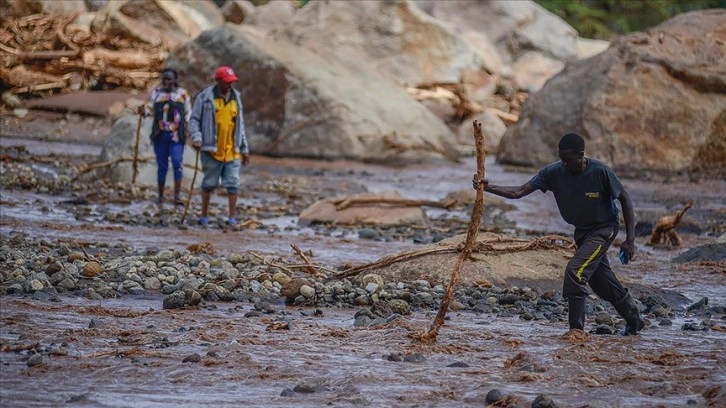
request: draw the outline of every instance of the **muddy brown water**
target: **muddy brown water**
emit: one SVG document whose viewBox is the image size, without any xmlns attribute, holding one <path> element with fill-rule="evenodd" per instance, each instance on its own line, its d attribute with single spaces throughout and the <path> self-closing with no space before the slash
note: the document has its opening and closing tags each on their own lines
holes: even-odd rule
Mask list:
<svg viewBox="0 0 726 408">
<path fill-rule="evenodd" d="M 37 343 L 44 351 L 41 365 L 27 366 L 28 351 L 0 352 L 0 405 L 18 407 L 76 406 L 121 407 L 202 406 L 265 406 L 296 407 L 341 406 L 442 407 L 485 406 L 486 392 L 497 387 L 508 398 L 509 406 L 529 406 L 538 394 L 548 394 L 561 406 L 625 407 L 660 406 L 726 406 L 725 397 L 709 400 L 726 381 L 726 323 L 718 321 L 713 331 L 700 332 L 680 330 L 684 323 L 701 323 L 698 317 L 675 317 L 672 326 L 659 326 L 656 319 L 638 337 L 594 336 L 580 339 L 563 336 L 567 324 L 451 312 L 435 345 L 422 345 L 409 336 L 427 328 L 436 313 L 419 311 L 375 329 L 353 329 L 355 309 L 325 309 L 323 317 L 311 316 L 314 310 L 278 305 L 276 314 L 245 318 L 253 305 L 245 303 L 209 303 L 198 309 L 162 311 L 160 295 L 93 301 L 64 295 L 58 303 L 7 296 L 0 297 L 0 338 L 3 343 L 30 347 Z M 255 230 L 228 232 L 200 229 L 151 228 L 79 221 L 55 203 L 66 198 L 19 191 L 2 191 L 1 233 L 5 236 L 20 231 L 36 238 L 128 243 L 136 248 L 184 248 L 193 243 L 211 241 L 221 254 L 251 250 L 270 255 L 290 254 L 290 242 L 315 252 L 315 261 L 332 265 L 369 262 L 417 246 L 411 241 L 379 242 L 359 239 L 355 234 L 326 236 L 305 228 L 270 232 Z M 314 171 L 327 184 L 356 183 L 369 192 L 397 190 L 406 198 L 439 200 L 452 191 L 469 189 L 475 159 L 467 158 L 461 163 L 423 163 L 396 169 L 343 161 L 333 162 L 255 157 L 246 178 Z M 671 264 L 671 258 L 691 247 L 716 240 L 714 234 L 684 234 L 685 248 L 676 251 L 644 246 L 646 237 L 638 237 L 639 257 L 628 266 L 614 266 L 624 280 L 675 290 L 695 302 L 706 295 L 712 304 L 726 304 L 726 263 Z M 626 179 L 637 209 L 662 215 L 695 196 L 700 209 L 723 215 L 724 180 L 652 182 Z M 522 229 L 546 232 L 572 232 L 559 218 L 552 196 L 536 193 L 513 203 L 518 208 L 507 215 Z M 92 154 L 93 147 L 2 138 L 2 145 L 24 144 L 29 150 Z M 487 159 L 487 177 L 501 184 L 522 184 L 531 174 L 502 167 Z M 405 356 L 420 354 L 425 360 L 417 363 L 388 361 L 386 356 L 399 353 Z M 313 384 L 313 392 L 282 396 L 283 391 L 305 383 Z M 295 217 L 281 217 L 264 222 L 295 226 Z M 280 318 L 289 321 L 289 330 L 273 329 Z M 201 357 L 198 362 L 182 362 L 193 353 Z M 141 212 L 152 203 L 134 203 Z M 448 367 L 458 361 L 466 367 Z"/>
</svg>

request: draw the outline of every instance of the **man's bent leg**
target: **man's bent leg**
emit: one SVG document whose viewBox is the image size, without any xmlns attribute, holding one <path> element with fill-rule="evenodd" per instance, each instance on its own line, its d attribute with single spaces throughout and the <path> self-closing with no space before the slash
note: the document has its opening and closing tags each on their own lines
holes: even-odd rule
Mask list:
<svg viewBox="0 0 726 408">
<path fill-rule="evenodd" d="M 611 303 L 615 303 L 616 301 L 621 299 L 627 294 L 627 290 L 623 286 L 614 273 L 611 268 L 607 256 L 604 256 L 596 270 L 590 278 L 589 285 L 600 298 Z"/>
</svg>

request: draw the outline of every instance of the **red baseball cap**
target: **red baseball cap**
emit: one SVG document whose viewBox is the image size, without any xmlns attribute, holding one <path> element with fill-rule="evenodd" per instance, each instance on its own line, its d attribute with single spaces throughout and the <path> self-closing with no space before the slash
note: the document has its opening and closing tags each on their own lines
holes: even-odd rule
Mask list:
<svg viewBox="0 0 726 408">
<path fill-rule="evenodd" d="M 220 66 L 216 71 L 215 75 L 215 79 L 220 79 L 227 83 L 231 83 L 239 80 L 238 79 L 233 70 L 228 66 Z"/>
</svg>

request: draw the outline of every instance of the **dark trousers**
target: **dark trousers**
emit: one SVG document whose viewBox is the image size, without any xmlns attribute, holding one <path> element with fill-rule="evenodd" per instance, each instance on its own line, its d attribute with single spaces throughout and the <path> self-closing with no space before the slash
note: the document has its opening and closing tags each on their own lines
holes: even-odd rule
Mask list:
<svg viewBox="0 0 726 408">
<path fill-rule="evenodd" d="M 172 132 L 162 131 L 155 137 L 153 144 L 157 162 L 157 180 L 159 185 L 164 185 L 169 166 L 169 158 L 171 161 L 175 180 L 181 180 L 183 172 L 183 162 L 184 142 L 180 140 L 176 142 L 172 140 Z"/>
<path fill-rule="evenodd" d="M 606 253 L 613 242 L 618 232 L 618 225 L 606 225 L 586 232 L 575 232 L 575 240 L 577 247 L 577 251 L 566 267 L 563 288 L 563 296 L 567 298 L 584 298 L 589 294 L 586 285 L 589 284 L 593 291 L 601 298 L 611 303 L 615 303 L 627 296 L 627 291 L 615 275 L 610 266 Z"/>
</svg>

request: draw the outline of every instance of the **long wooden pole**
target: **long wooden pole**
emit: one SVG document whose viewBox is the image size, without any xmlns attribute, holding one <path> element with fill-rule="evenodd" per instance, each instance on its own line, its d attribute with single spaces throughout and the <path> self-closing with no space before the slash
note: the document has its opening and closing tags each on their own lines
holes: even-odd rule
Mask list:
<svg viewBox="0 0 726 408">
<path fill-rule="evenodd" d="M 142 115 L 139 114 L 137 124 L 135 137 L 134 152 L 132 170 L 133 168 L 132 179 L 132 185 L 135 185 L 136 180 L 138 172 L 138 152 L 139 148 L 140 132 L 142 121 Z"/>
<path fill-rule="evenodd" d="M 483 185 L 478 188 L 465 243 L 452 273 L 448 286 L 435 319 L 428 332 L 421 336 L 421 342 L 435 342 L 440 328 L 443 324 L 446 313 L 463 264 L 470 256 L 473 244 L 476 240 L 483 211 Z M 477 158 L 476 178 L 480 180 L 484 178 L 485 174 L 485 156 L 484 139 L 481 130 L 481 124 L 474 120 L 473 124 Z"/>
<path fill-rule="evenodd" d="M 193 193 L 195 182 L 198 170 L 200 150 L 197 150 L 196 153 L 195 163 L 193 176 L 191 184 L 189 190 L 189 192 L 183 213 L 181 221 L 182 225 L 185 220 Z"/>
</svg>

